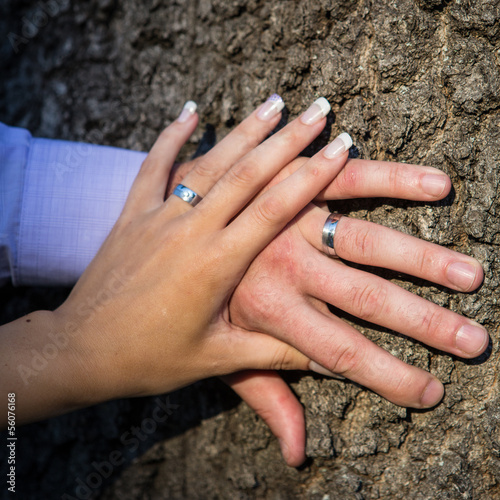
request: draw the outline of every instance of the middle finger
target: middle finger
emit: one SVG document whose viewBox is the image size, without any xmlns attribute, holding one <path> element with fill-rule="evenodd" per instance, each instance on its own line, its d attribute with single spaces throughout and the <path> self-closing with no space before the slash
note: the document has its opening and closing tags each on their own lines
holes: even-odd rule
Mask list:
<svg viewBox="0 0 500 500">
<path fill-rule="evenodd" d="M 228 171 L 230 167 L 263 141 L 279 123 L 284 103 L 280 96 L 274 94 L 244 120 L 223 139 L 208 152 L 195 160 L 193 167 L 182 180 L 182 184 L 186 186 L 202 197 L 206 195 L 215 183 Z M 169 197 L 167 203 L 175 207 L 175 211 L 184 212 L 190 210 L 190 205 L 175 197 Z"/>
<path fill-rule="evenodd" d="M 314 276 L 314 280 L 308 279 L 305 292 L 316 298 L 331 304 L 348 313 L 363 319 L 406 335 L 438 349 L 466 358 L 476 357 L 486 349 L 489 339 L 487 332 L 482 326 L 458 314 L 448 310 L 422 298 L 378 276 L 348 266 L 339 261 L 333 260 L 322 254 L 318 253 L 309 263 L 308 276 Z"/>
<path fill-rule="evenodd" d="M 319 98 L 299 117 L 247 154 L 239 161 L 218 181 L 199 205 L 199 210 L 207 213 L 208 217 L 212 219 L 219 228 L 223 227 L 288 163 L 298 155 L 324 128 L 326 115 L 330 112 L 330 106 L 326 98 Z"/>
</svg>

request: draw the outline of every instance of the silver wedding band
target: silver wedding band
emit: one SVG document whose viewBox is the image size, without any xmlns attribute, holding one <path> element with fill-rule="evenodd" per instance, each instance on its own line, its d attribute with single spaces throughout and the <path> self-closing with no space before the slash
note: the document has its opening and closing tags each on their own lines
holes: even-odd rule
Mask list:
<svg viewBox="0 0 500 500">
<path fill-rule="evenodd" d="M 174 195 L 180 198 L 184 201 L 188 203 L 193 207 L 197 205 L 203 198 L 195 192 L 182 184 L 178 184 L 173 191 L 173 195 Z"/>
<path fill-rule="evenodd" d="M 343 216 L 342 214 L 334 213 L 330 213 L 327 218 L 323 227 L 322 236 L 322 244 L 324 253 L 328 255 L 333 257 L 337 257 L 334 247 L 334 238 L 336 231 L 338 222 Z"/>
</svg>

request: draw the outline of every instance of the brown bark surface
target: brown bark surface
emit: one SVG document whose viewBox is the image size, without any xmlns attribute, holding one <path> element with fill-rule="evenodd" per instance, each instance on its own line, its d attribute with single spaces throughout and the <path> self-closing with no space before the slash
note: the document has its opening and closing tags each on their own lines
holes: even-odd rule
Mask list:
<svg viewBox="0 0 500 500">
<path fill-rule="evenodd" d="M 465 361 L 347 316 L 363 333 L 405 361 L 433 371 L 446 385 L 446 397 L 435 410 L 422 412 L 401 408 L 354 384 L 307 375 L 287 375 L 306 411 L 309 459 L 300 470 L 288 468 L 281 459 L 277 442 L 253 412 L 218 381 L 208 381 L 168 396 L 172 407 L 167 422 L 139 438 L 133 435 L 158 406 L 157 398 L 117 401 L 19 429 L 18 454 L 18 498 L 180 499 L 453 499 L 500 498 L 500 425 L 497 336 L 500 319 L 498 299 L 500 224 L 498 195 L 500 152 L 500 4 L 499 0 L 312 0 L 267 2 L 260 0 L 95 0 L 84 2 L 65 0 L 3 0 L 0 5 L 0 121 L 28 128 L 37 136 L 86 141 L 147 150 L 164 125 L 174 119 L 186 99 L 198 101 L 202 125 L 191 141 L 187 152 L 207 149 L 269 95 L 278 91 L 285 99 L 289 116 L 296 116 L 314 98 L 325 95 L 332 104 L 331 126 L 316 147 L 343 131 L 350 132 L 361 157 L 423 164 L 441 168 L 452 178 L 455 193 L 440 203 L 430 204 L 389 200 L 360 200 L 334 204 L 334 210 L 389 226 L 477 257 L 485 268 L 485 283 L 476 294 L 459 294 L 406 276 L 373 270 L 415 293 L 484 324 L 492 336 L 492 346 L 480 360 Z M 36 308 L 53 308 L 64 299 L 67 290 L 3 288 L 1 320 L 5 322 Z M 123 463 L 106 469 L 114 451 L 124 458 Z"/>
</svg>

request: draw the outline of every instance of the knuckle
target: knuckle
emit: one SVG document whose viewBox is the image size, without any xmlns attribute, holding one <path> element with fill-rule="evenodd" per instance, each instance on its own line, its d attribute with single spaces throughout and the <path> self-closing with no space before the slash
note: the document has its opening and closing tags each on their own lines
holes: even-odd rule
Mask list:
<svg viewBox="0 0 500 500">
<path fill-rule="evenodd" d="M 171 126 L 168 126 L 162 130 L 159 136 L 158 140 L 161 141 L 161 142 L 170 140 L 170 139 L 172 135 L 172 130 Z"/>
<path fill-rule="evenodd" d="M 164 129 L 163 129 L 158 138 L 155 144 L 162 148 L 168 145 L 173 145 L 178 144 L 180 140 L 184 143 L 183 137 L 181 131 L 178 127 L 176 121 L 170 125 Z"/>
<path fill-rule="evenodd" d="M 248 125 L 249 124 L 244 121 L 230 133 L 230 138 L 233 144 L 237 144 L 240 151 L 247 151 L 255 147 L 260 141 L 260 137 L 258 137 Z"/>
<path fill-rule="evenodd" d="M 370 227 L 363 229 L 357 231 L 354 242 L 356 246 L 364 257 L 371 259 L 373 254 L 374 247 L 374 243 L 373 238 L 371 235 Z"/>
<path fill-rule="evenodd" d="M 351 376 L 359 371 L 361 362 L 363 358 L 363 355 L 361 351 L 360 346 L 350 340 L 348 343 L 338 346 L 332 356 L 327 368 L 336 374 L 347 374 Z"/>
<path fill-rule="evenodd" d="M 370 224 L 353 222 L 348 219 L 342 221 L 343 227 L 338 236 L 335 242 L 336 248 L 347 255 L 356 255 L 364 259 L 369 261 L 373 258 L 375 249 L 375 239 Z"/>
<path fill-rule="evenodd" d="M 413 263 L 414 267 L 420 275 L 426 275 L 428 269 L 433 269 L 432 262 L 435 258 L 436 253 L 435 249 L 428 248 L 425 246 L 414 253 L 413 258 Z"/>
<path fill-rule="evenodd" d="M 421 316 L 421 320 L 418 326 L 420 330 L 426 338 L 435 340 L 434 342 L 442 336 L 443 332 L 443 325 L 444 319 L 443 314 L 444 310 L 436 306 L 436 308 L 427 308 L 426 312 Z"/>
<path fill-rule="evenodd" d="M 282 200 L 275 196 L 263 196 L 255 206 L 253 214 L 255 220 L 258 225 L 266 227 L 272 226 L 279 222 L 282 219 L 284 211 L 284 204 Z"/>
<path fill-rule="evenodd" d="M 283 295 L 275 286 L 275 281 L 270 277 L 265 274 L 262 275 L 252 274 L 249 276 L 245 276 L 236 289 L 232 298 L 230 307 L 232 318 L 236 317 L 239 325 L 245 327 L 256 328 L 274 325 L 277 318 L 282 318 L 286 315 L 282 305 Z"/>
<path fill-rule="evenodd" d="M 388 179 L 388 183 L 389 187 L 393 190 L 395 190 L 401 185 L 401 181 L 403 177 L 403 169 L 401 165 L 397 164 L 391 166 L 389 170 Z"/>
<path fill-rule="evenodd" d="M 352 300 L 353 308 L 358 316 L 368 321 L 376 319 L 384 309 L 387 298 L 387 291 L 384 285 L 376 284 L 369 284 L 359 287 L 353 287 Z"/>
<path fill-rule="evenodd" d="M 397 381 L 393 391 L 392 390 L 393 397 L 397 397 L 401 398 L 408 399 L 408 395 L 415 393 L 415 380 L 412 371 L 410 371 L 410 367 L 406 367 L 406 368 L 396 379 Z"/>
<path fill-rule="evenodd" d="M 297 368 L 297 363 L 292 348 L 285 345 L 281 345 L 276 351 L 273 356 L 272 361 L 272 369 L 279 370 L 288 370 Z"/>
<path fill-rule="evenodd" d="M 305 136 L 303 128 L 295 126 L 284 127 L 282 136 L 279 141 L 283 143 L 281 147 L 290 147 L 296 149 L 298 145 L 306 143 L 307 137 Z"/>
<path fill-rule="evenodd" d="M 148 155 L 144 160 L 140 168 L 140 173 L 143 175 L 149 172 L 155 168 L 155 163 L 156 163 L 150 155 Z"/>
<path fill-rule="evenodd" d="M 206 155 L 197 159 L 195 166 L 192 171 L 197 175 L 201 177 L 208 178 L 212 178 L 217 175 L 218 168 L 214 164 Z"/>
<path fill-rule="evenodd" d="M 248 158 L 243 161 L 236 164 L 230 171 L 228 177 L 228 181 L 234 186 L 238 188 L 243 188 L 253 183 L 256 177 L 256 173 L 258 172 L 258 166 L 255 160 Z"/>
</svg>

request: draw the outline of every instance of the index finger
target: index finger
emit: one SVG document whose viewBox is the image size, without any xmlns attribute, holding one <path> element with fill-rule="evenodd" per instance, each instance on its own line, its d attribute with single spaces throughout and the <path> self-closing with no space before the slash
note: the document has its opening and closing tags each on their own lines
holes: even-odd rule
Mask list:
<svg viewBox="0 0 500 500">
<path fill-rule="evenodd" d="M 320 195 L 319 199 L 330 200 L 336 200 L 369 197 L 386 197 L 420 201 L 432 201 L 444 198 L 451 191 L 451 180 L 445 173 L 438 169 L 432 167 L 392 162 L 355 159 L 349 159 L 343 170 Z"/>
<path fill-rule="evenodd" d="M 419 201 L 435 201 L 443 198 L 449 194 L 452 185 L 449 176 L 437 168 L 410 164 L 349 158 L 345 166 L 334 180 L 318 195 L 317 200 L 324 201 L 342 200 L 346 199 L 383 197 Z M 299 157 L 288 164 L 273 180 L 270 184 L 274 184 L 292 174 L 309 160 L 305 157 Z"/>
</svg>

